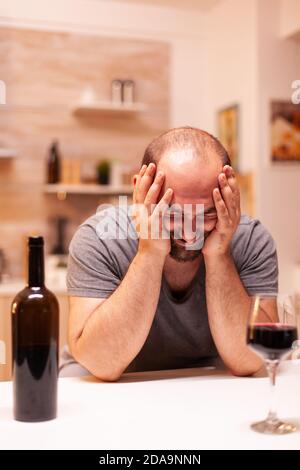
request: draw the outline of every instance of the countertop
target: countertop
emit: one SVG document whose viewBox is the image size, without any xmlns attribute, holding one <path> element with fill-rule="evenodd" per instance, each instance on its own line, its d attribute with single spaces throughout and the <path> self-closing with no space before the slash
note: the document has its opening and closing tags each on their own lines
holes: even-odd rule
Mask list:
<svg viewBox="0 0 300 470">
<path fill-rule="evenodd" d="M 263 435 L 256 433 L 249 428 L 251 422 L 265 418 L 269 402 L 268 378 L 239 378 L 231 376 L 225 371 L 204 368 L 124 374 L 118 382 L 110 383 L 102 382 L 90 376 L 77 378 L 60 378 L 59 385 L 58 416 L 56 420 L 40 423 L 24 423 L 13 420 L 12 413 L 12 382 L 0 382 L 0 449 L 96 449 L 100 450 L 129 449 L 300 449 L 300 360 L 287 361 L 282 365 L 277 386 L 278 409 L 280 417 L 291 420 L 297 425 L 299 430 L 294 434 L 278 436 Z"/>
</svg>

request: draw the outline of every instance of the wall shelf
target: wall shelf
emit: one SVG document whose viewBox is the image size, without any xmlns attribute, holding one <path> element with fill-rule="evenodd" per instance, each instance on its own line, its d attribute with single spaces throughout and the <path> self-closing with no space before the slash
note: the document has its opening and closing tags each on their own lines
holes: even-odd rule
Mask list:
<svg viewBox="0 0 300 470">
<path fill-rule="evenodd" d="M 15 158 L 17 155 L 17 151 L 14 149 L 4 148 L 0 148 L 0 159 L 8 159 Z"/>
<path fill-rule="evenodd" d="M 101 195 L 105 196 L 116 195 L 131 195 L 133 191 L 132 185 L 111 186 L 113 185 L 87 184 L 45 184 L 43 190 L 45 194 L 56 194 L 60 196 L 71 194 L 76 195 Z M 62 199 L 64 197 L 59 197 Z"/>
<path fill-rule="evenodd" d="M 109 101 L 98 101 L 100 102 L 86 103 L 77 103 L 72 109 L 73 114 L 86 114 L 93 113 L 119 115 L 135 115 L 139 113 L 147 111 L 146 105 L 142 103 L 124 104 L 115 104 Z"/>
</svg>

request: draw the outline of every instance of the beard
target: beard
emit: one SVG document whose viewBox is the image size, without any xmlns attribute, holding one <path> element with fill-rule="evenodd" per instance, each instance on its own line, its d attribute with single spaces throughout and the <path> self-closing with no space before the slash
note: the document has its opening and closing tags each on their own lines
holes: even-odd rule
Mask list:
<svg viewBox="0 0 300 470">
<path fill-rule="evenodd" d="M 205 240 L 208 236 L 210 232 L 205 232 L 204 235 L 204 239 L 202 245 L 201 243 L 201 248 L 193 249 L 187 249 L 187 247 L 178 244 L 176 240 L 175 238 L 174 240 L 174 234 L 171 234 L 170 241 L 171 247 L 169 255 L 176 261 L 181 263 L 193 261 L 201 256 L 202 252 L 202 247 Z"/>
</svg>

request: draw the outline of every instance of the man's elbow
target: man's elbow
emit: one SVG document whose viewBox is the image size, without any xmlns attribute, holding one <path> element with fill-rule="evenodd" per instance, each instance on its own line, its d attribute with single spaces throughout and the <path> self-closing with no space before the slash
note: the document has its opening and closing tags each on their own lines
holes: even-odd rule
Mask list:
<svg viewBox="0 0 300 470">
<path fill-rule="evenodd" d="M 230 370 L 231 374 L 237 377 L 248 377 L 253 375 L 256 371 L 251 370 L 253 369 L 245 368 L 231 367 Z"/>
<path fill-rule="evenodd" d="M 102 381 L 109 382 L 117 382 L 120 378 L 122 376 L 122 372 L 115 372 L 111 370 L 99 370 L 97 367 L 94 372 L 91 369 L 91 373 L 97 378 Z"/>
<path fill-rule="evenodd" d="M 257 365 L 257 363 L 253 364 L 241 365 L 230 366 L 232 367 L 229 368 L 231 373 L 235 376 L 240 377 L 248 377 L 253 376 L 259 374 L 262 370 L 263 372 L 264 368 L 263 364 Z"/>
<path fill-rule="evenodd" d="M 123 370 L 115 368 L 111 365 L 106 365 L 94 357 L 89 352 L 85 351 L 83 347 L 79 344 L 79 340 L 70 343 L 70 350 L 72 355 L 76 361 L 90 372 L 94 376 L 102 381 L 109 382 L 115 382 L 119 380 L 122 375 Z"/>
</svg>

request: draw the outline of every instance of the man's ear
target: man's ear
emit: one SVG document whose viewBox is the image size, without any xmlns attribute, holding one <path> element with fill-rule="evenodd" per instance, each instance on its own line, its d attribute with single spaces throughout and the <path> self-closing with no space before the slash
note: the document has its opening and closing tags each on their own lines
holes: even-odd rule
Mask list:
<svg viewBox="0 0 300 470">
<path fill-rule="evenodd" d="M 133 186 L 135 189 L 137 180 L 138 175 L 136 173 L 134 176 L 133 174 L 132 181 Z"/>
</svg>

